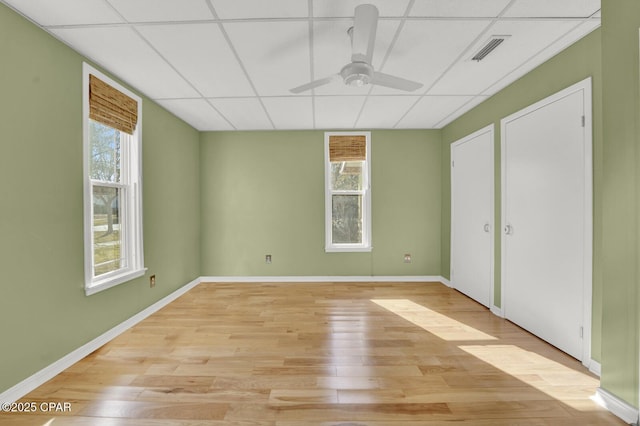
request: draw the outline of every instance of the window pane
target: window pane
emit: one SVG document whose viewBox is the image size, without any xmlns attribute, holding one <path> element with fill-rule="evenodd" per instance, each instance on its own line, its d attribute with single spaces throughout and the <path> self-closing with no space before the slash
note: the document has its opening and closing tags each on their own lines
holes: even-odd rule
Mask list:
<svg viewBox="0 0 640 426">
<path fill-rule="evenodd" d="M 93 186 L 93 208 L 92 229 L 94 240 L 93 250 L 94 262 L 94 276 L 101 275 L 121 268 L 125 266 L 121 258 L 122 236 L 120 211 L 121 213 L 122 191 L 117 188 L 99 186 Z"/>
<path fill-rule="evenodd" d="M 107 182 L 120 182 L 121 172 L 121 133 L 120 131 L 92 120 L 89 120 L 89 134 L 91 151 L 90 162 L 90 175 L 91 179 Z"/>
<path fill-rule="evenodd" d="M 355 161 L 351 162 L 331 162 L 331 189 L 336 190 L 361 190 L 363 186 L 363 171 L 364 161 Z"/>
<path fill-rule="evenodd" d="M 362 195 L 332 195 L 332 242 L 335 244 L 362 244 Z"/>
</svg>

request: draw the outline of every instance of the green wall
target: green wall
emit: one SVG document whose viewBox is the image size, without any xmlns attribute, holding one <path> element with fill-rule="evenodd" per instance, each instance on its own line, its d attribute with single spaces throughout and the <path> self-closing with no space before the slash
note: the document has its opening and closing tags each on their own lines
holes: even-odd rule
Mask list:
<svg viewBox="0 0 640 426">
<path fill-rule="evenodd" d="M 372 131 L 373 252 L 369 253 L 324 253 L 323 131 L 199 133 L 146 98 L 143 102 L 143 162 L 145 262 L 158 281 L 155 289 L 149 289 L 147 276 L 88 297 L 83 294 L 83 268 L 81 71 L 82 57 L 0 4 L 0 261 L 0 323 L 4 325 L 0 355 L 0 393 L 121 322 L 198 276 L 298 275 L 448 275 L 450 259 L 450 203 L 449 144 L 491 123 L 495 123 L 496 194 L 500 194 L 500 119 L 589 76 L 593 77 L 594 133 L 594 264 L 592 356 L 602 364 L 602 387 L 635 406 L 638 400 L 639 293 L 640 187 L 637 183 L 640 170 L 638 31 L 640 24 L 640 3 L 635 0 L 602 0 L 604 26 L 439 131 Z M 496 296 L 500 294 L 500 237 L 496 230 Z M 500 223 L 500 196 L 496 196 L 496 223 Z M 403 264 L 402 254 L 412 253 L 413 263 Z M 273 264 L 264 264 L 265 253 L 273 254 Z"/>
<path fill-rule="evenodd" d="M 0 354 L 0 393 L 135 314 L 200 275 L 199 252 L 200 209 L 199 198 L 199 133 L 146 98 L 143 102 L 143 163 L 145 262 L 150 274 L 157 274 L 157 286 L 149 289 L 147 276 L 88 297 L 84 293 L 82 130 L 82 57 L 0 4 L 0 321 L 3 330 Z"/>
<path fill-rule="evenodd" d="M 203 133 L 201 139 L 202 240 L 202 275 L 229 276 L 256 276 L 419 275 L 440 275 L 440 232 L 441 228 L 440 179 L 441 140 L 439 131 L 372 131 L 372 253 L 324 253 L 324 131 L 216 132 Z M 403 263 L 403 253 L 412 253 L 412 264 Z M 264 254 L 273 254 L 273 263 L 268 265 L 264 262 Z"/>
<path fill-rule="evenodd" d="M 604 238 L 602 242 L 604 284 L 602 326 L 602 387 L 633 405 L 638 406 L 638 340 L 640 332 L 638 312 L 640 307 L 639 294 L 640 279 L 638 275 L 640 231 L 638 224 L 640 212 L 640 198 L 638 181 L 640 169 L 639 128 L 639 57 L 638 30 L 640 26 L 640 3 L 636 0 L 603 0 L 602 50 L 603 86 L 603 118 L 604 130 L 602 220 Z"/>
<path fill-rule="evenodd" d="M 442 165 L 450 165 L 450 144 L 473 132 L 493 123 L 495 127 L 494 153 L 495 175 L 495 222 L 494 230 L 495 252 L 495 282 L 494 305 L 501 307 L 501 283 L 501 244 L 500 154 L 501 145 L 500 124 L 501 119 L 588 77 L 592 77 L 593 101 L 594 215 L 593 315 L 592 320 L 592 358 L 599 362 L 601 358 L 601 329 L 603 281 L 602 276 L 602 157 L 603 146 L 602 129 L 602 78 L 600 54 L 601 50 L 601 30 L 597 30 L 529 73 L 442 129 Z M 451 204 L 450 181 L 450 167 L 443 167 L 442 184 L 442 272 L 444 277 L 449 277 L 450 265 L 450 208 Z"/>
</svg>

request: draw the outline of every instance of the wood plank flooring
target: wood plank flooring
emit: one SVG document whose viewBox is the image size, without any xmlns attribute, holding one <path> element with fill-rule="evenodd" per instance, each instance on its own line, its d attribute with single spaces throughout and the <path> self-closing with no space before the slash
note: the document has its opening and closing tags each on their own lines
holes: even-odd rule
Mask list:
<svg viewBox="0 0 640 426">
<path fill-rule="evenodd" d="M 590 400 L 599 383 L 580 363 L 457 292 L 438 283 L 288 283 L 279 284 L 202 284 L 26 396 L 23 402 L 70 402 L 71 412 L 0 413 L 0 425 L 63 425 L 294 426 L 401 426 L 466 424 L 473 425 L 618 425 L 625 424 Z"/>
</svg>

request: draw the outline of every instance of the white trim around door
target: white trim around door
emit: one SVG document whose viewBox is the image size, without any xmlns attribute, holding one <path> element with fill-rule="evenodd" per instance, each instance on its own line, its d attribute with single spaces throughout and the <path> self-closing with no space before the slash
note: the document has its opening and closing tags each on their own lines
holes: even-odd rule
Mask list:
<svg viewBox="0 0 640 426">
<path fill-rule="evenodd" d="M 508 290 L 508 279 L 506 271 L 507 259 L 507 240 L 509 232 L 516 232 L 509 222 L 506 197 L 507 185 L 506 143 L 508 136 L 508 125 L 514 121 L 534 113 L 557 102 L 574 95 L 578 92 L 582 92 L 583 114 L 581 118 L 584 138 L 583 163 L 584 194 L 582 199 L 584 220 L 583 224 L 582 277 L 582 352 L 581 361 L 588 369 L 591 357 L 592 288 L 593 220 L 593 173 L 592 150 L 592 82 L 590 77 L 563 90 L 501 120 L 501 185 L 502 191 L 501 210 L 502 229 L 501 244 L 502 308 L 505 315 L 509 319 L 509 308 L 505 295 Z"/>
<path fill-rule="evenodd" d="M 450 279 L 453 287 L 490 308 L 492 312 L 501 309 L 495 306 L 494 293 L 495 230 L 494 141 L 494 123 L 483 128 L 456 141 L 451 144 L 451 250 Z"/>
</svg>

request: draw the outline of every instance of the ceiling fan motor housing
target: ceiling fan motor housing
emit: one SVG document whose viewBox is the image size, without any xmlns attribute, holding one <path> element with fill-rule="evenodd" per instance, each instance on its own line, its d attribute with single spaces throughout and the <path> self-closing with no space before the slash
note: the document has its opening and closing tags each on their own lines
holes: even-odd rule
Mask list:
<svg viewBox="0 0 640 426">
<path fill-rule="evenodd" d="M 369 84 L 373 75 L 373 67 L 365 62 L 354 61 L 346 65 L 341 69 L 340 74 L 347 85 L 360 87 Z"/>
</svg>

